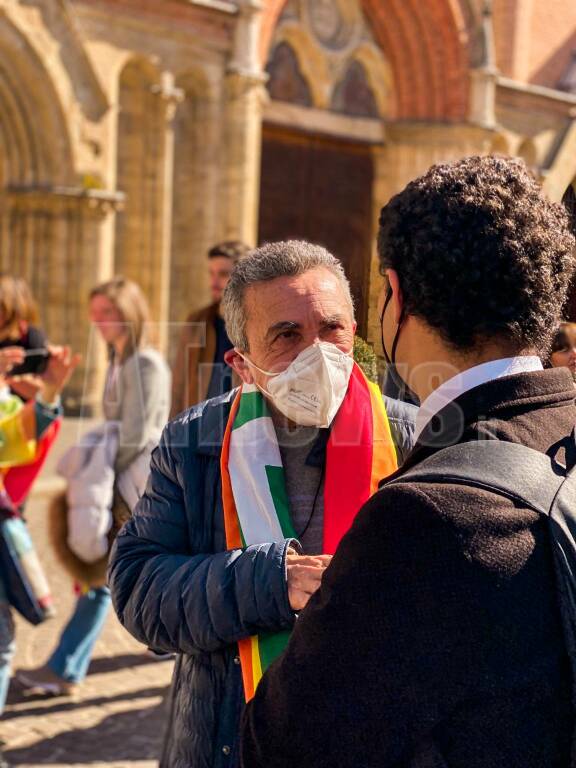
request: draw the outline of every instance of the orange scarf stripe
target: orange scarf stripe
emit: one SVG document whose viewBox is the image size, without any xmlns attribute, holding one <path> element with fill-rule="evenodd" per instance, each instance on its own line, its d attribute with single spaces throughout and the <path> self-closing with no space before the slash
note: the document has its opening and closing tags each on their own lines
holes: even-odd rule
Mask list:
<svg viewBox="0 0 576 768">
<path fill-rule="evenodd" d="M 228 466 L 231 434 L 236 414 L 238 410 L 242 393 L 242 388 L 240 388 L 233 401 L 228 420 L 223 441 L 220 464 L 222 483 L 222 497 L 226 538 L 227 546 L 231 549 L 242 548 L 243 544 L 238 516 L 234 499 Z"/>
<path fill-rule="evenodd" d="M 254 696 L 257 684 L 262 675 L 261 671 L 259 676 L 255 678 L 255 669 L 253 661 L 255 657 L 259 655 L 258 644 L 258 636 L 253 636 L 238 640 L 238 647 L 241 664 L 242 677 L 246 701 L 250 701 Z M 258 657 L 258 667 L 260 666 Z"/>
<path fill-rule="evenodd" d="M 239 520 L 234 499 L 228 465 L 231 434 L 235 418 L 240 405 L 240 400 L 242 393 L 241 387 L 233 400 L 224 436 L 221 455 L 222 500 L 223 504 L 225 529 L 227 546 L 230 549 L 240 549 L 244 546 L 241 534 Z M 253 658 L 258 655 L 258 637 L 247 637 L 238 641 L 238 645 L 244 689 L 248 700 L 254 696 L 256 685 L 262 675 L 261 671 L 256 679 Z"/>
</svg>

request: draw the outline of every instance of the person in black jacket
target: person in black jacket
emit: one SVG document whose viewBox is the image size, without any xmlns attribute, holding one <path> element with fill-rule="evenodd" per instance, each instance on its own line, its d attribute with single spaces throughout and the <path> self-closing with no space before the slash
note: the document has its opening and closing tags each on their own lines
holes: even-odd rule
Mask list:
<svg viewBox="0 0 576 768">
<path fill-rule="evenodd" d="M 148 486 L 131 519 L 117 537 L 110 560 L 109 581 L 116 610 L 121 622 L 135 637 L 156 649 L 178 653 L 172 688 L 170 713 L 161 763 L 164 768 L 217 768 L 237 765 L 239 724 L 244 702 L 238 642 L 266 631 L 275 633 L 293 628 L 296 615 L 319 585 L 329 559 L 322 542 L 325 501 L 326 446 L 332 429 L 303 425 L 308 409 L 288 422 L 270 397 L 272 373 L 284 371 L 303 353 L 327 355 L 323 363 L 339 379 L 341 368 L 331 366 L 332 357 L 350 363 L 355 326 L 349 286 L 339 262 L 323 248 L 298 242 L 265 245 L 239 261 L 226 290 L 223 307 L 229 335 L 235 346 L 227 358 L 248 387 L 255 381 L 264 391 L 271 417 L 245 450 L 250 463 L 248 482 L 257 483 L 258 444 L 268 427 L 275 433 L 282 462 L 290 517 L 296 536 L 267 539 L 243 546 L 228 546 L 224 524 L 222 482 L 220 463 L 225 430 L 236 391 L 214 398 L 183 413 L 166 427 L 162 440 L 153 455 Z M 386 449 L 402 461 L 412 445 L 414 407 L 386 399 L 385 404 L 392 440 L 386 439 Z M 314 398 L 322 396 L 320 382 L 297 376 L 292 386 L 301 393 L 303 380 Z M 351 463 L 337 478 L 343 494 L 358 469 Z M 331 394 L 330 377 L 323 378 L 323 395 Z"/>
<path fill-rule="evenodd" d="M 569 768 L 574 722 L 570 669 L 560 619 L 547 521 L 532 511 L 494 493 L 452 483 L 407 482 L 382 488 L 362 509 L 329 566 L 319 588 L 300 615 L 285 654 L 269 668 L 245 712 L 241 744 L 242 768 L 555 768 Z M 422 403 L 416 422 L 416 446 L 394 478 L 443 447 L 478 439 L 506 440 L 563 458 L 563 444 L 576 422 L 575 391 L 568 369 L 543 370 L 538 354 L 545 354 L 575 268 L 574 241 L 564 209 L 546 199 L 524 165 L 512 159 L 471 157 L 450 165 L 438 165 L 410 184 L 381 210 L 378 246 L 384 286 L 381 308 L 383 346 L 387 358 L 398 365 Z"/>
</svg>

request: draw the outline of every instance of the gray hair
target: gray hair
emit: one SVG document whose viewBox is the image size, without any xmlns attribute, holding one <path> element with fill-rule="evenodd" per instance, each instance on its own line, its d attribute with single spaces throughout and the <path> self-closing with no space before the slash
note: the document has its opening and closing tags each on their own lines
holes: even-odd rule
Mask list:
<svg viewBox="0 0 576 768">
<path fill-rule="evenodd" d="M 228 335 L 235 347 L 242 351 L 248 351 L 249 347 L 246 332 L 247 317 L 244 302 L 246 288 L 257 283 L 269 281 L 279 277 L 292 277 L 300 275 L 314 268 L 325 268 L 339 279 L 350 307 L 351 313 L 354 318 L 354 305 L 349 282 L 346 276 L 341 262 L 323 247 L 303 241 L 293 240 L 266 244 L 251 251 L 239 260 L 233 270 L 222 300 L 222 310 Z"/>
</svg>

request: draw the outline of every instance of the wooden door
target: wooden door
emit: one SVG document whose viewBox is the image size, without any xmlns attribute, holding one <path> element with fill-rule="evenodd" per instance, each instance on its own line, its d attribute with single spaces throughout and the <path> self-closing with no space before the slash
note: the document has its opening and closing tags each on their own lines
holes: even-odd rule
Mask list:
<svg viewBox="0 0 576 768">
<path fill-rule="evenodd" d="M 263 136 L 259 236 L 260 242 L 290 239 L 304 239 L 324 246 L 342 261 L 351 284 L 356 306 L 360 334 L 364 335 L 366 330 L 368 286 L 372 240 L 372 202 L 373 162 L 369 146 L 265 125 Z"/>
</svg>

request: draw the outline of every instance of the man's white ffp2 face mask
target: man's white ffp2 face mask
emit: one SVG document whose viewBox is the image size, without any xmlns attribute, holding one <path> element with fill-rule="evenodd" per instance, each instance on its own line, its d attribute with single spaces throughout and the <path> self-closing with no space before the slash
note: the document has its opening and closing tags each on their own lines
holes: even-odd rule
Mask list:
<svg viewBox="0 0 576 768">
<path fill-rule="evenodd" d="M 299 354 L 284 371 L 277 373 L 265 371 L 243 356 L 250 365 L 269 377 L 266 390 L 262 391 L 282 414 L 292 421 L 302 426 L 326 427 L 330 425 L 342 403 L 346 394 L 353 366 L 353 360 L 350 354 L 345 353 L 332 343 L 326 342 L 319 342 L 308 347 Z"/>
</svg>

